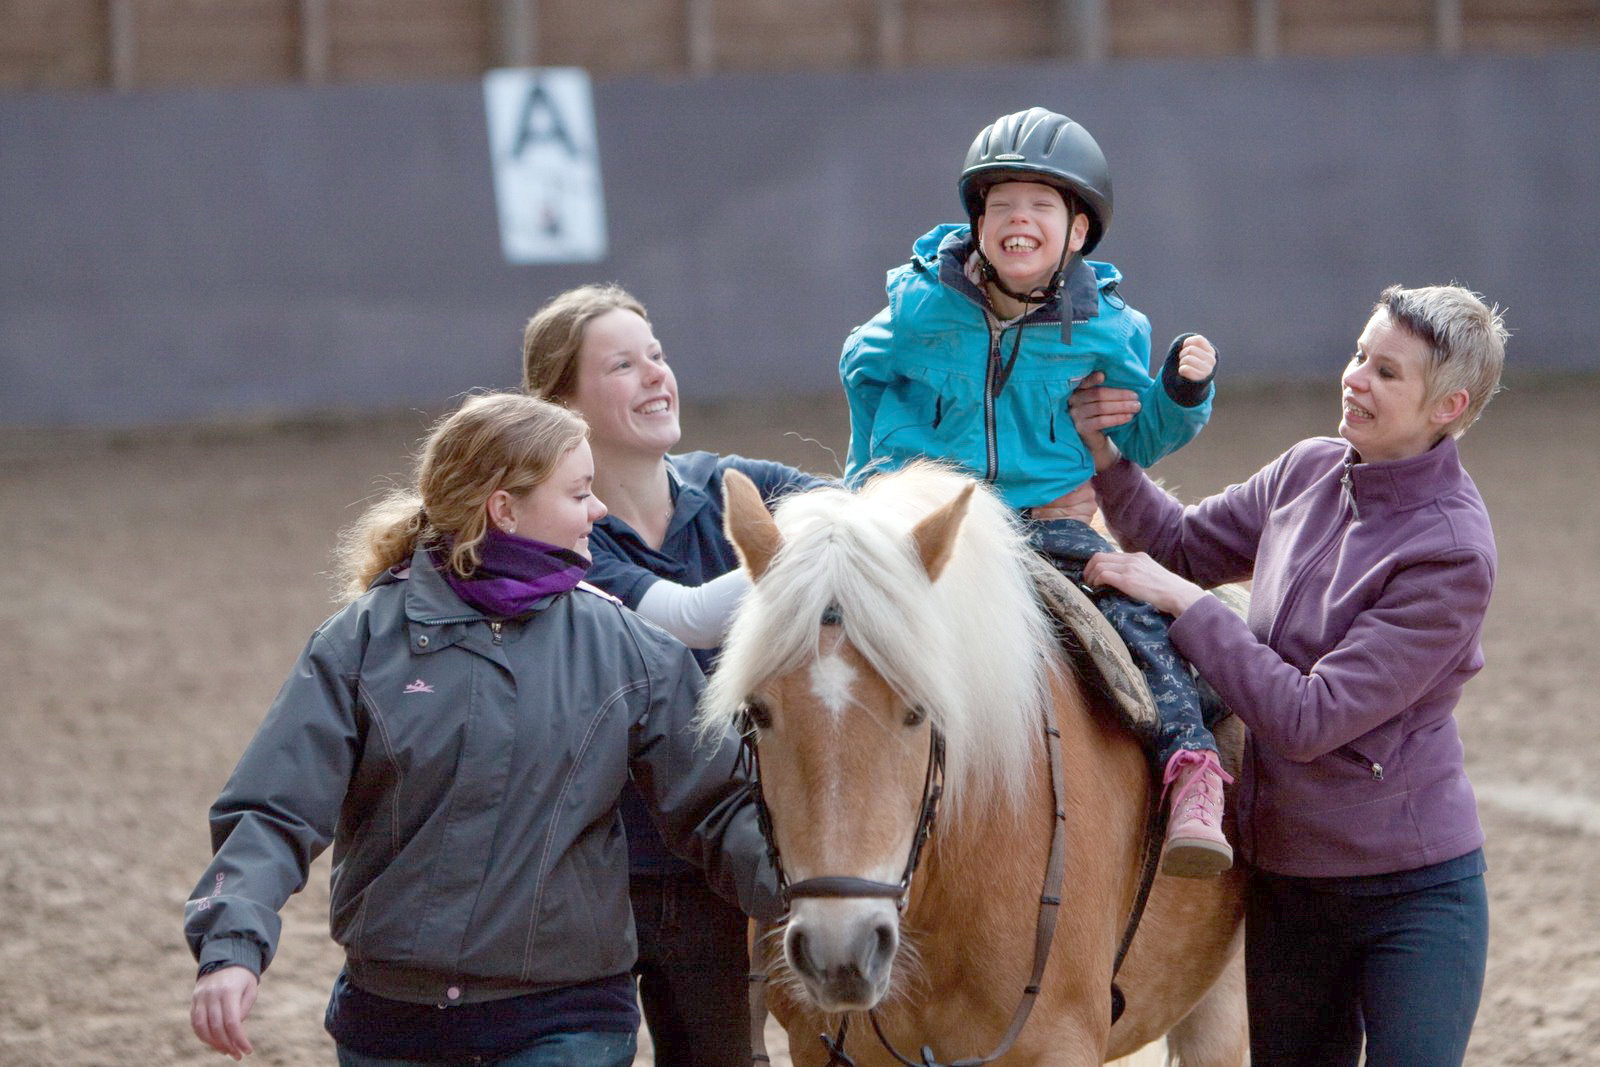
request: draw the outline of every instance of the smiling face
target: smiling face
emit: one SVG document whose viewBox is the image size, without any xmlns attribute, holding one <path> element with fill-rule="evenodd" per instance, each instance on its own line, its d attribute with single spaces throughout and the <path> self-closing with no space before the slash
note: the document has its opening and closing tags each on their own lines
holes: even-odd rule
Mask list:
<svg viewBox="0 0 1600 1067">
<path fill-rule="evenodd" d="M 522 493 L 514 495 L 499 489 L 489 501 L 491 519 L 503 529 L 522 537 L 573 550 L 589 559 L 588 538 L 593 524 L 606 514 L 606 507 L 592 492 L 594 462 L 589 444 L 584 440 L 563 455 L 548 478 Z"/>
<path fill-rule="evenodd" d="M 986 195 L 984 212 L 977 224 L 980 245 L 1001 280 L 1015 292 L 1026 293 L 1047 285 L 1063 260 L 1063 254 L 1080 250 L 1088 230 L 1088 217 L 1078 212 L 1068 224 L 1068 209 L 1060 192 L 1052 186 L 1036 182 L 1008 181 L 991 186 Z"/>
<path fill-rule="evenodd" d="M 1393 322 L 1387 310 L 1380 309 L 1372 316 L 1358 340 L 1356 350 L 1342 376 L 1342 414 L 1338 433 L 1355 447 L 1364 462 L 1378 462 L 1408 458 L 1430 450 L 1465 406 L 1466 390 L 1459 390 L 1428 402 L 1427 368 L 1430 355 L 1427 344 Z"/>
<path fill-rule="evenodd" d="M 641 452 L 658 458 L 678 443 L 680 436 L 677 384 L 647 320 L 631 310 L 613 309 L 591 320 L 585 329 L 579 354 L 575 388 L 567 403 L 588 421 L 595 448 L 602 453 Z"/>
</svg>

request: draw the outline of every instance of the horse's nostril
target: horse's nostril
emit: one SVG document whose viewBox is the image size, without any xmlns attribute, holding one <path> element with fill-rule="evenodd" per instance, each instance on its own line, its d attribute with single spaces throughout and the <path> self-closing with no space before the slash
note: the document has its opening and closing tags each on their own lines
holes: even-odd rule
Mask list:
<svg viewBox="0 0 1600 1067">
<path fill-rule="evenodd" d="M 787 947 L 791 965 L 797 971 L 808 974 L 815 974 L 817 969 L 807 954 L 807 936 L 802 928 L 793 928 L 789 933 L 787 941 Z"/>
<path fill-rule="evenodd" d="M 889 960 L 894 955 L 896 940 L 895 930 L 892 924 L 885 922 L 879 924 L 876 928 L 876 948 L 871 961 L 876 965 L 881 965 Z"/>
</svg>

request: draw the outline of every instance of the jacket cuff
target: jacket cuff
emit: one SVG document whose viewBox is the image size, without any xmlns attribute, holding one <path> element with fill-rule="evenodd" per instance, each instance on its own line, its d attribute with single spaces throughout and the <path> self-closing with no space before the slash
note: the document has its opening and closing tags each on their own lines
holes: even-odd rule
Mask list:
<svg viewBox="0 0 1600 1067">
<path fill-rule="evenodd" d="M 263 969 L 263 952 L 261 946 L 252 939 L 242 936 L 223 936 L 207 940 L 202 946 L 198 961 L 201 968 L 215 962 L 229 967 L 235 965 L 246 967 L 259 978 Z"/>
<path fill-rule="evenodd" d="M 1177 336 L 1171 344 L 1162 367 L 1161 378 L 1163 389 L 1172 400 L 1180 406 L 1188 408 L 1196 407 L 1203 403 L 1209 395 L 1215 372 L 1200 381 L 1191 381 L 1178 376 L 1178 361 L 1179 353 L 1185 341 L 1196 334 L 1190 331 Z"/>
</svg>

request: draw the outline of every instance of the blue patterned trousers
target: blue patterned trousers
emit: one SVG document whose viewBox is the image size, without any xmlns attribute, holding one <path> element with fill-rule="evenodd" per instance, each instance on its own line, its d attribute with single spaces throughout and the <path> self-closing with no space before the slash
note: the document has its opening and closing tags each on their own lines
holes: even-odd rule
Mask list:
<svg viewBox="0 0 1600 1067">
<path fill-rule="evenodd" d="M 1181 749 L 1216 751 L 1216 743 L 1207 724 L 1220 716 L 1221 707 L 1207 687 L 1206 700 L 1192 670 L 1173 648 L 1168 631 L 1172 618 L 1144 602 L 1133 599 L 1112 588 L 1087 586 L 1083 579 L 1084 564 L 1095 553 L 1119 550 L 1084 522 L 1073 520 L 1028 521 L 1027 528 L 1031 544 L 1059 571 L 1087 595 L 1123 639 L 1152 692 L 1161 721 L 1155 752 L 1157 768 L 1164 768 L 1172 756 Z"/>
</svg>

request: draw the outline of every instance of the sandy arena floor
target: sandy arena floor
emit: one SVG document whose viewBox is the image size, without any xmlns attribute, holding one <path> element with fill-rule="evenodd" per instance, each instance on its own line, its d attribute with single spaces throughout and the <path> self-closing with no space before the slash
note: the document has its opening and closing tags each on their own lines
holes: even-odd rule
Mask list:
<svg viewBox="0 0 1600 1067">
<path fill-rule="evenodd" d="M 0 579 L 0 676 L 9 695 L 0 708 L 0 1065 L 169 1065 L 219 1062 L 190 1035 L 186 1008 L 194 969 L 180 935 L 180 907 L 207 860 L 205 811 L 311 629 L 331 610 L 326 572 L 334 534 L 385 475 L 400 475 L 425 419 L 419 415 L 376 421 L 122 435 L 0 434 L 0 507 L 15 550 Z M 1462 448 L 1496 519 L 1502 569 L 1487 636 L 1488 668 L 1469 687 L 1459 714 L 1490 840 L 1493 929 L 1488 984 L 1468 1062 L 1479 1066 L 1600 1063 L 1600 767 L 1594 648 L 1600 640 L 1600 401 L 1600 379 L 1518 384 L 1494 403 Z M 338 954 L 326 935 L 326 860 L 286 911 L 286 936 L 249 1026 L 260 1065 L 330 1064 L 333 1051 L 319 1024 Z M 1157 470 L 1189 499 L 1245 476 L 1301 435 L 1332 431 L 1337 403 L 1331 388 L 1225 398 L 1204 435 Z M 744 408 L 693 408 L 685 414 L 686 445 L 774 458 L 831 473 L 846 438 L 841 402 L 823 397 Z"/>
</svg>

